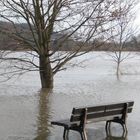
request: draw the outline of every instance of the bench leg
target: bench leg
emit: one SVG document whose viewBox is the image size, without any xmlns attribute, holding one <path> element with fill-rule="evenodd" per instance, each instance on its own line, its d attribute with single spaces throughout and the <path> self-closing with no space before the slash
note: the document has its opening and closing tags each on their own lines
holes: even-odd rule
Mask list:
<svg viewBox="0 0 140 140">
<path fill-rule="evenodd" d="M 121 124 L 124 132 L 125 132 L 125 128 L 124 124 Z"/>
<path fill-rule="evenodd" d="M 63 138 L 64 140 L 68 139 L 68 136 L 69 130 L 67 130 L 64 126 Z"/>
<path fill-rule="evenodd" d="M 125 126 L 126 134 L 128 132 L 126 124 L 124 124 Z"/>
<path fill-rule="evenodd" d="M 126 125 L 123 127 L 125 127 L 125 131 L 123 131 L 123 137 L 126 137 L 128 132 L 127 129 Z"/>
<path fill-rule="evenodd" d="M 80 131 L 81 139 L 83 140 L 87 140 L 87 135 L 85 129 L 84 131 Z"/>
<path fill-rule="evenodd" d="M 106 133 L 107 135 L 108 133 L 108 121 L 106 121 L 105 129 Z"/>
<path fill-rule="evenodd" d="M 124 133 L 125 133 L 129 132 L 127 130 L 126 124 L 121 124 L 123 128 Z"/>
<path fill-rule="evenodd" d="M 106 121 L 105 129 L 107 136 L 110 132 L 111 121 L 110 123 L 110 121 Z"/>
<path fill-rule="evenodd" d="M 84 136 L 85 140 L 87 140 L 87 135 L 85 129 L 83 133 L 84 133 Z"/>
</svg>

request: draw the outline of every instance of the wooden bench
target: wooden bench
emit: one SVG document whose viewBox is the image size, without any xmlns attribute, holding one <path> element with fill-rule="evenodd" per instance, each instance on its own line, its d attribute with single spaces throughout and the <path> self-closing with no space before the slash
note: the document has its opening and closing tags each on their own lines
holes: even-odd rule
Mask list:
<svg viewBox="0 0 140 140">
<path fill-rule="evenodd" d="M 127 132 L 126 122 L 127 114 L 131 112 L 132 112 L 132 108 L 134 103 L 133 101 L 128 101 L 126 102 L 116 103 L 103 105 L 95 106 L 91 106 L 83 107 L 73 108 L 72 113 L 70 119 L 65 120 L 53 121 L 50 123 L 53 125 L 63 126 L 64 128 L 63 136 L 64 140 L 68 138 L 68 134 L 69 130 L 73 130 L 79 132 L 81 136 L 82 140 L 87 140 L 87 137 L 85 129 L 85 125 L 88 123 L 90 123 L 100 121 L 106 121 L 106 123 L 105 127 L 106 133 L 108 133 L 110 126 L 111 122 L 113 122 L 121 124 L 124 132 Z"/>
</svg>

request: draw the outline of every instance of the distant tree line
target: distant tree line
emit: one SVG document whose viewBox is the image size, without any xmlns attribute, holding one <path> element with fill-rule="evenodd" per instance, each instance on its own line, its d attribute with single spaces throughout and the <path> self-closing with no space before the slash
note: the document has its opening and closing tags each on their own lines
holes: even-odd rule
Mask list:
<svg viewBox="0 0 140 140">
<path fill-rule="evenodd" d="M 59 48 L 57 47 L 61 39 L 64 35 L 60 34 L 56 32 L 55 31 L 52 35 L 51 46 L 50 50 L 61 51 L 73 51 L 77 49 L 81 44 L 85 46 L 85 47 L 82 48 L 81 51 L 85 51 L 91 47 L 93 48 L 94 47 L 93 51 L 115 51 L 119 50 L 119 43 L 114 45 L 114 43 L 109 41 L 107 42 L 104 41 L 100 38 L 96 38 L 92 41 L 86 43 L 82 41 L 78 41 L 73 38 L 69 38 L 64 44 L 63 42 L 63 47 Z M 18 51 L 29 50 L 27 46 L 27 50 L 24 43 L 24 47 L 21 42 L 10 37 L 8 35 L 1 32 L 0 33 L 0 50 L 7 50 Z M 137 37 L 133 36 L 129 41 L 125 42 L 125 44 L 122 51 L 140 51 L 140 43 L 139 34 Z M 26 24 L 16 24 L 16 27 L 17 25 L 19 31 L 23 32 L 23 29 L 25 33 L 24 34 L 30 38 L 32 38 L 31 37 L 28 31 L 29 29 L 28 25 Z M 1 27 L 9 29 L 9 31 L 12 30 L 13 26 L 10 23 L 6 22 L 0 22 L 0 25 Z"/>
</svg>

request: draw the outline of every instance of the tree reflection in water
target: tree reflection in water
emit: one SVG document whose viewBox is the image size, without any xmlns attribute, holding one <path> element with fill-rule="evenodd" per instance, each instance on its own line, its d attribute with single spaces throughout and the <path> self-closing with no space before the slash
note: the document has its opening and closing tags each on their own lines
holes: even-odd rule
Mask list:
<svg viewBox="0 0 140 140">
<path fill-rule="evenodd" d="M 52 94 L 52 90 L 48 89 L 41 89 L 39 93 L 38 100 L 39 98 L 38 103 L 39 103 L 38 106 L 38 110 L 37 125 L 37 129 L 36 138 L 35 136 L 34 140 L 48 140 L 50 135 L 50 131 L 49 130 L 51 127 L 49 121 L 51 119 L 51 115 L 50 104 L 51 103 L 50 98 L 51 96 L 48 95 Z M 113 136 L 111 132 L 111 130 L 109 134 L 105 134 L 107 135 L 105 139 L 106 140 L 128 140 L 127 137 L 127 133 L 123 133 L 122 136 Z M 77 138 L 78 140 L 79 136 L 78 137 L 78 138 L 77 137 L 77 136 L 74 136 L 76 140 Z M 89 136 L 88 140 L 89 139 L 90 140 L 93 138 Z"/>
<path fill-rule="evenodd" d="M 49 96 L 52 91 L 53 90 L 47 89 L 41 89 L 39 93 L 39 100 L 38 111 L 39 109 L 38 115 L 37 122 L 38 120 L 37 125 L 37 132 L 36 136 L 37 135 L 35 139 L 33 140 L 47 140 L 47 138 L 50 132 L 49 131 L 49 125 L 48 121 L 50 117 L 50 113 L 49 115 L 50 111 L 49 100 Z"/>
</svg>

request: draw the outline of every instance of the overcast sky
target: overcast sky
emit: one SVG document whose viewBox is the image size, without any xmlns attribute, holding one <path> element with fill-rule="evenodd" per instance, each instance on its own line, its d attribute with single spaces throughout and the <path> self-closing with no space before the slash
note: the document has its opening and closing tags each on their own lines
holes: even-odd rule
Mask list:
<svg viewBox="0 0 140 140">
<path fill-rule="evenodd" d="M 137 27 L 139 25 L 140 27 L 140 1 L 139 3 L 136 7 L 135 10 L 137 11 L 136 14 L 136 18 L 134 23 Z"/>
</svg>

